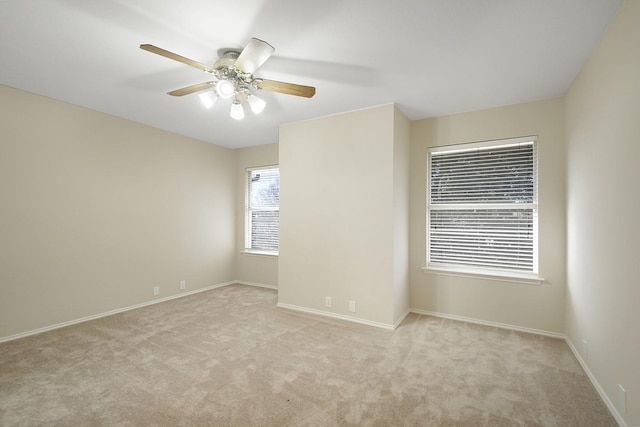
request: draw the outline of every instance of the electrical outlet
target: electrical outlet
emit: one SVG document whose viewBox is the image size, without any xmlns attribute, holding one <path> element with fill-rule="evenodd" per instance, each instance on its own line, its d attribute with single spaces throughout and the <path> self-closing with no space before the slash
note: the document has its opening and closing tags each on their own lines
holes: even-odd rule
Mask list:
<svg viewBox="0 0 640 427">
<path fill-rule="evenodd" d="M 583 339 L 583 349 L 584 361 L 587 362 L 588 360 L 588 346 L 587 341 Z"/>
<path fill-rule="evenodd" d="M 626 391 L 622 385 L 618 384 L 619 390 L 619 400 L 620 410 L 621 414 L 626 415 L 627 410 L 626 407 Z"/>
<path fill-rule="evenodd" d="M 354 300 L 350 300 L 349 303 L 349 311 L 352 312 L 356 312 L 356 302 Z"/>
<path fill-rule="evenodd" d="M 179 287 L 181 291 L 182 290 L 186 289 L 186 280 L 182 280 L 181 279 Z"/>
<path fill-rule="evenodd" d="M 327 308 L 331 308 L 332 306 L 332 298 L 330 296 L 326 296 L 325 299 L 325 305 Z"/>
<path fill-rule="evenodd" d="M 154 296 L 158 296 L 159 294 L 159 286 L 154 286 L 153 289 L 153 294 Z"/>
</svg>

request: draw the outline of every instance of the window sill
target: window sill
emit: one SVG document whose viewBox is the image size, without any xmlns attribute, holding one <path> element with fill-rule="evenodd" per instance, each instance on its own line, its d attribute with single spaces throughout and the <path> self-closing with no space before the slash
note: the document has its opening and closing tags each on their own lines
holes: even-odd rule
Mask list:
<svg viewBox="0 0 640 427">
<path fill-rule="evenodd" d="M 524 274 L 504 272 L 487 271 L 468 269 L 460 269 L 440 267 L 432 267 L 422 267 L 423 272 L 426 274 L 432 274 L 448 276 L 471 278 L 495 281 L 501 281 L 533 285 L 540 285 L 544 283 L 545 279 L 534 274 Z"/>
<path fill-rule="evenodd" d="M 245 250 L 240 253 L 244 255 L 259 256 L 277 258 L 279 254 L 276 252 L 261 251 L 251 250 Z"/>
</svg>

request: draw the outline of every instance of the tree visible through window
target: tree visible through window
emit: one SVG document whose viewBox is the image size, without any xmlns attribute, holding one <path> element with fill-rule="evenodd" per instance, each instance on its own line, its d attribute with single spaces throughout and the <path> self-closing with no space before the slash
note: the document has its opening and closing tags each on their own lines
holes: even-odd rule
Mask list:
<svg viewBox="0 0 640 427">
<path fill-rule="evenodd" d="M 250 250 L 274 253 L 278 253 L 279 231 L 279 168 L 274 167 L 256 168 L 247 170 L 247 192 L 246 215 L 246 236 L 245 249 Z"/>
<path fill-rule="evenodd" d="M 427 266 L 433 268 L 477 270 L 487 269 L 526 273 L 537 273 L 537 154 L 535 137 L 512 139 L 434 148 L 429 151 L 427 213 Z"/>
</svg>

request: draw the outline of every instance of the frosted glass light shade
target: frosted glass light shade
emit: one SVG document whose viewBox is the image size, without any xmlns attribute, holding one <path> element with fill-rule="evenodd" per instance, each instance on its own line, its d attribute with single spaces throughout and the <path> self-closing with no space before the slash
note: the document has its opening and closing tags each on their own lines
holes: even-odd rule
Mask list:
<svg viewBox="0 0 640 427">
<path fill-rule="evenodd" d="M 209 92 L 205 92 L 198 95 L 202 103 L 205 108 L 210 109 L 215 103 L 217 99 L 217 95 L 214 92 L 210 91 Z"/>
<path fill-rule="evenodd" d="M 262 99 L 252 94 L 251 94 L 247 96 L 247 101 L 251 109 L 254 113 L 254 114 L 258 114 L 262 112 L 266 106 L 266 102 Z"/>
<path fill-rule="evenodd" d="M 243 119 L 245 116 L 244 110 L 241 104 L 238 100 L 235 100 L 231 106 L 230 115 L 233 119 L 239 120 Z"/>
</svg>

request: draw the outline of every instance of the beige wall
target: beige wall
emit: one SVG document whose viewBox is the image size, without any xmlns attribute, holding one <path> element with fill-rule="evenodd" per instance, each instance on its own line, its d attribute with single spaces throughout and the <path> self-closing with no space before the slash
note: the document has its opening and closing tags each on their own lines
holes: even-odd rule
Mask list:
<svg viewBox="0 0 640 427">
<path fill-rule="evenodd" d="M 187 280 L 187 291 L 233 280 L 235 259 L 235 160 L 233 151 L 0 85 L 0 338 L 153 300 L 152 286 L 160 286 L 160 298 L 179 294 L 179 280 Z"/>
<path fill-rule="evenodd" d="M 394 323 L 394 216 L 396 208 L 394 204 L 394 130 L 396 109 L 392 104 L 281 126 L 280 133 L 281 207 L 279 274 L 279 303 L 390 325 Z M 356 313 L 348 312 L 348 300 L 356 300 Z M 333 298 L 333 308 L 325 308 L 325 295 Z M 400 151 L 398 161 L 404 156 Z"/>
<path fill-rule="evenodd" d="M 523 328 L 562 334 L 564 330 L 565 257 L 565 160 L 563 137 L 563 99 L 541 101 L 411 122 L 411 232 L 410 261 L 411 307 L 419 310 L 516 326 Z M 539 272 L 547 280 L 542 286 L 471 278 L 455 277 L 424 273 L 421 269 L 426 263 L 426 167 L 428 147 L 523 136 L 538 135 L 539 173 Z"/>
<path fill-rule="evenodd" d="M 245 245 L 245 208 L 246 186 L 246 169 L 252 167 L 278 165 L 278 144 L 265 145 L 245 148 L 236 150 L 236 225 L 236 250 L 237 258 L 235 279 L 243 282 L 278 287 L 278 257 L 242 253 Z"/>
<path fill-rule="evenodd" d="M 626 0 L 618 15 L 566 97 L 566 138 L 568 157 L 568 284 L 566 311 L 566 331 L 568 339 L 577 350 L 586 365 L 627 425 L 640 425 L 640 287 L 640 227 L 638 223 L 640 216 L 640 61 L 640 0 Z M 620 396 L 619 383 L 627 390 L 626 413 Z M 588 358 L 583 351 L 583 339 L 588 343 Z"/>
</svg>

